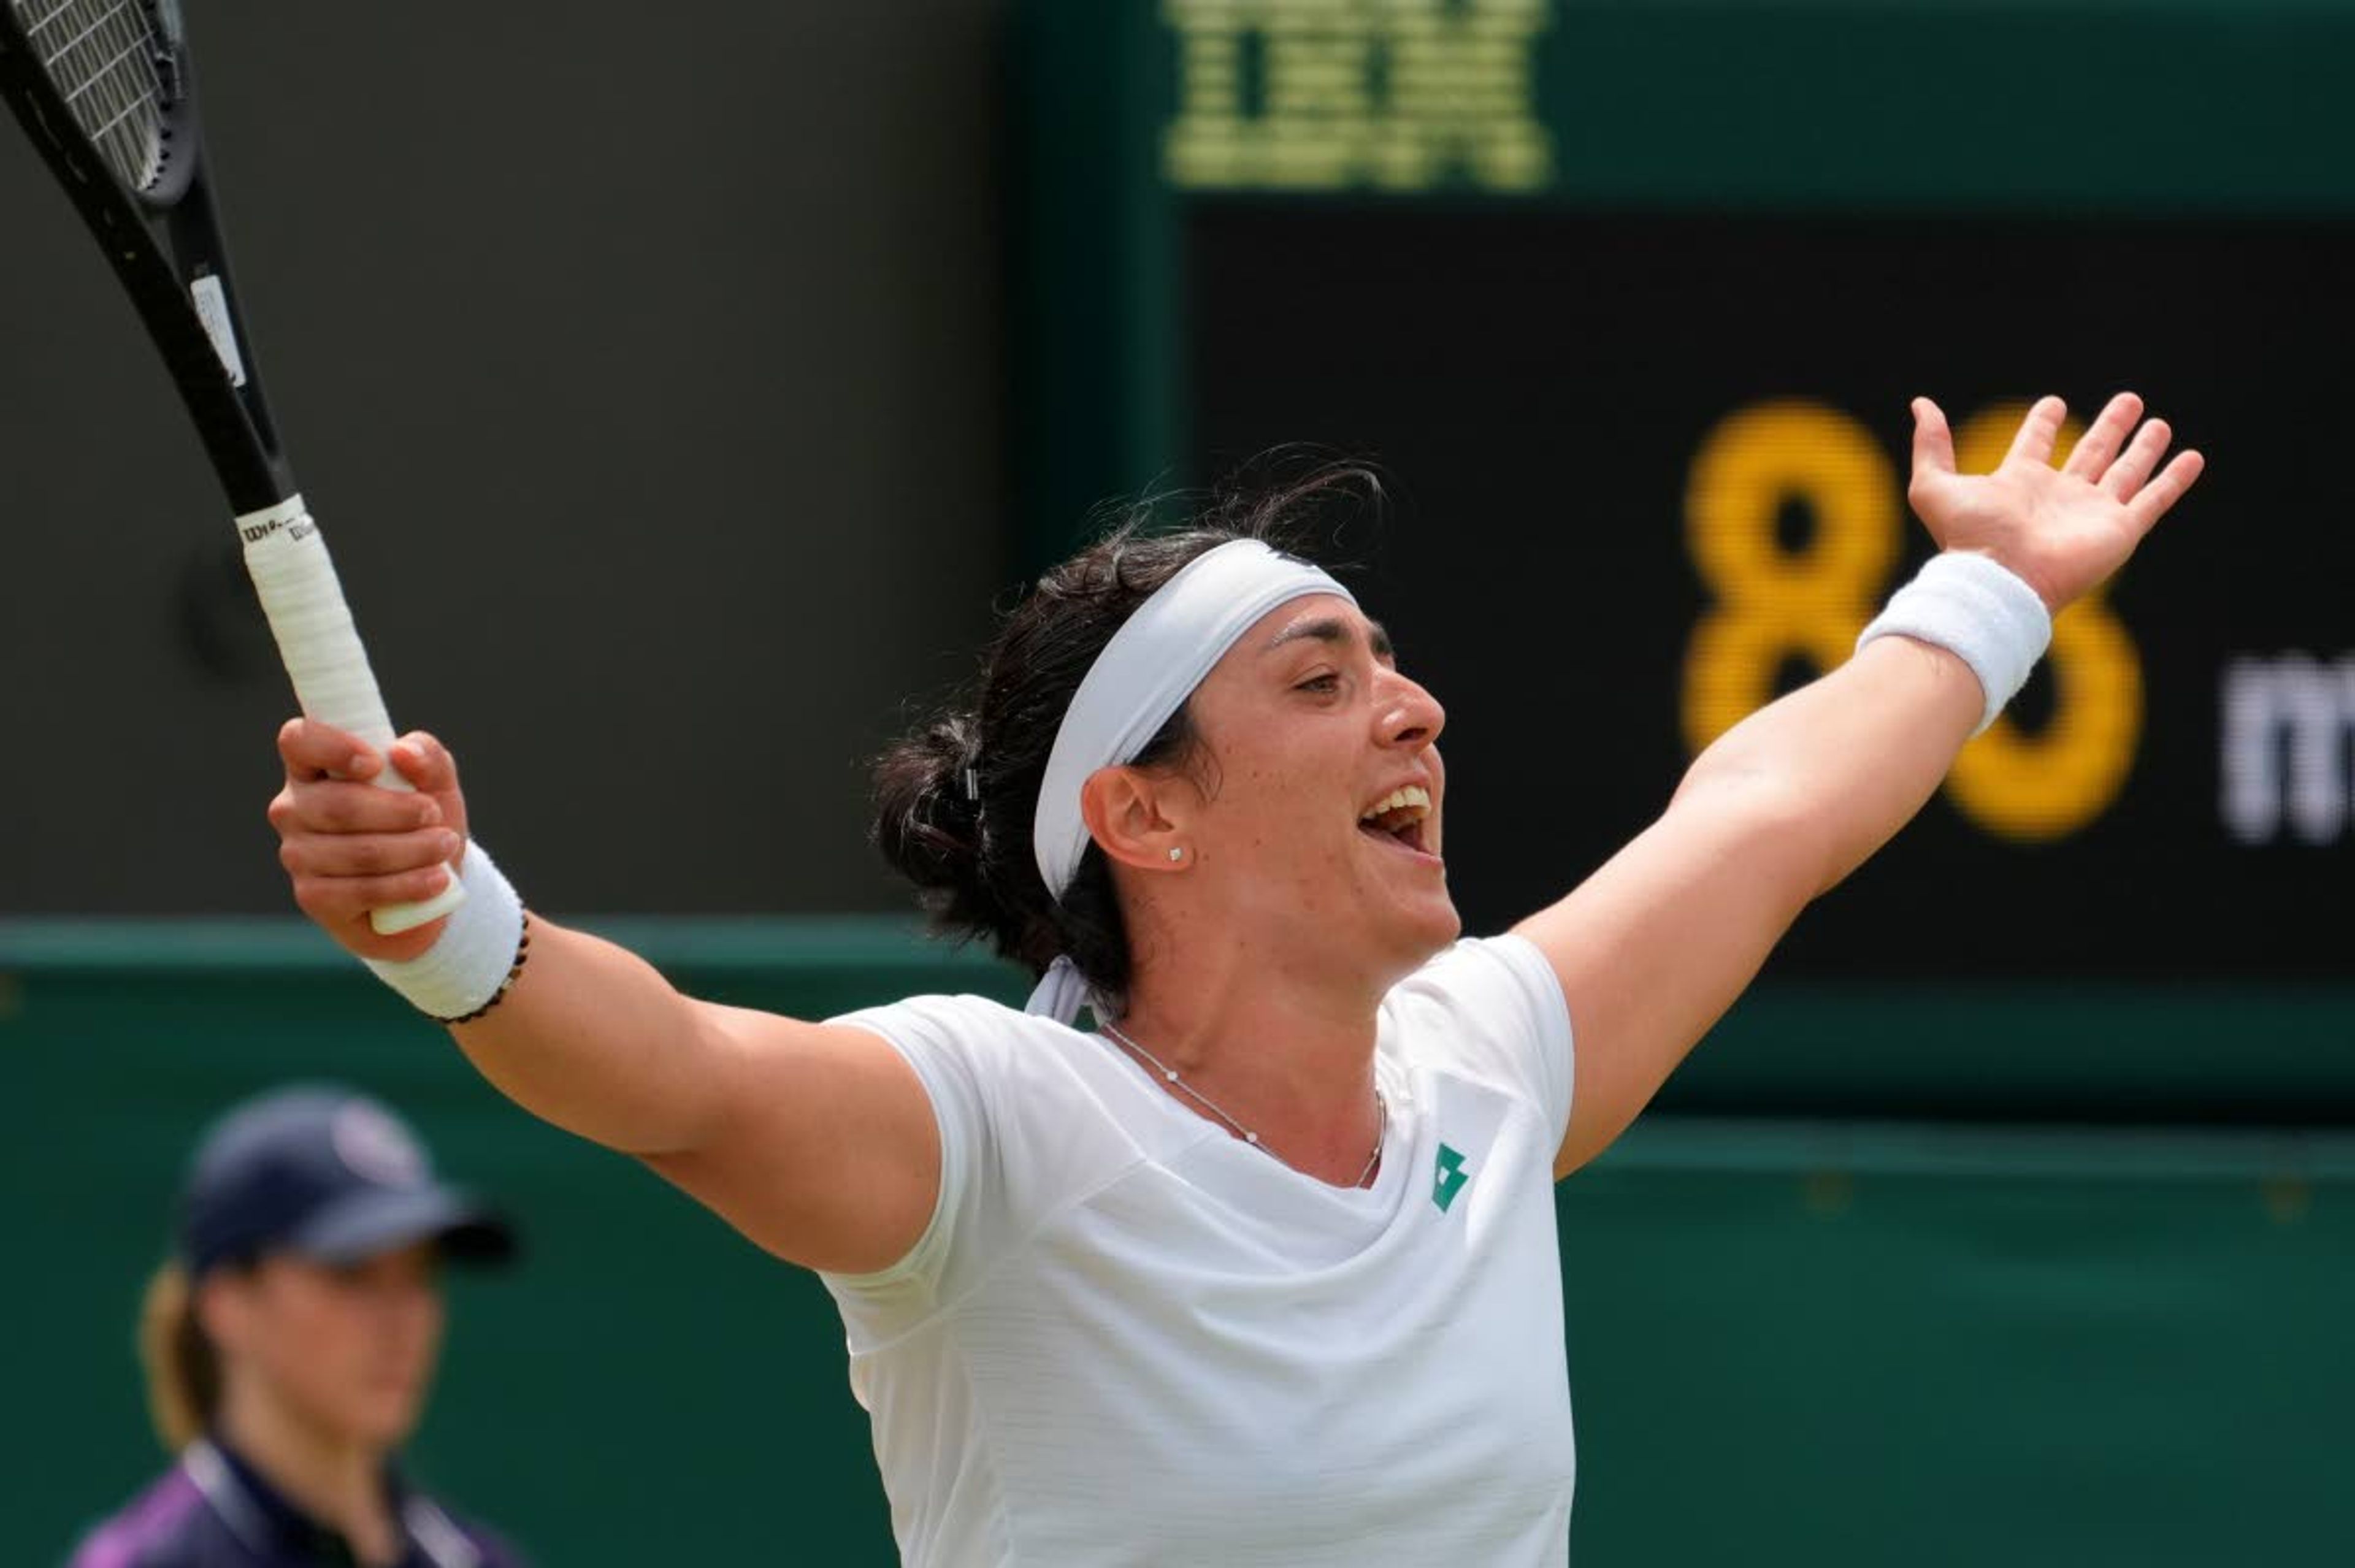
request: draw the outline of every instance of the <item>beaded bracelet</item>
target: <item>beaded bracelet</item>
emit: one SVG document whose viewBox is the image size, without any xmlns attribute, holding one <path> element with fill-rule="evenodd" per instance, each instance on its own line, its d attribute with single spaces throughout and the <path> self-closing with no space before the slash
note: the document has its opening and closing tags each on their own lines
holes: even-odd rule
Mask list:
<svg viewBox="0 0 2355 1568">
<path fill-rule="evenodd" d="M 517 983 L 528 960 L 530 946 L 530 918 L 528 910 L 521 912 L 517 946 L 511 967 L 492 995 L 479 1007 L 464 1015 L 436 1020 L 447 1026 L 462 1025 L 479 1020 L 497 1007 Z"/>
</svg>

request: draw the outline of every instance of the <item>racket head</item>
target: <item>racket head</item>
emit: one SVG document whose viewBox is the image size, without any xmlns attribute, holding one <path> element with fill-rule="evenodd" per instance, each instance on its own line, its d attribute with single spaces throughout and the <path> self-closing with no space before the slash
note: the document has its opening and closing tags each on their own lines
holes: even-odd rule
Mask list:
<svg viewBox="0 0 2355 1568">
<path fill-rule="evenodd" d="M 187 410 L 236 515 L 261 510 L 296 494 L 229 273 L 228 254 L 212 197 L 180 0 L 0 0 L 0 91 L 90 231 L 145 325 Z"/>
<path fill-rule="evenodd" d="M 128 201 L 155 213 L 169 210 L 190 190 L 201 155 L 185 27 L 178 0 L 0 0 L 0 83 L 37 142 L 69 164 L 78 180 L 105 179 Z"/>
</svg>

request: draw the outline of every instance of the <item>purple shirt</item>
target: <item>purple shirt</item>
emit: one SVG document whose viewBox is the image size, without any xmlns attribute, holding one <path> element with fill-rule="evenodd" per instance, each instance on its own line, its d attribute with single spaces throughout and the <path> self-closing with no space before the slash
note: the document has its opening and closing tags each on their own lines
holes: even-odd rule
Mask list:
<svg viewBox="0 0 2355 1568">
<path fill-rule="evenodd" d="M 70 1559 L 69 1568 L 318 1568 L 357 1562 L 344 1538 L 295 1508 L 250 1465 L 214 1438 L 192 1444 L 161 1478 L 86 1538 Z M 521 1559 L 496 1536 L 453 1517 L 425 1495 L 409 1489 L 394 1476 L 388 1480 L 404 1548 L 399 1568 L 525 1568 Z"/>
</svg>

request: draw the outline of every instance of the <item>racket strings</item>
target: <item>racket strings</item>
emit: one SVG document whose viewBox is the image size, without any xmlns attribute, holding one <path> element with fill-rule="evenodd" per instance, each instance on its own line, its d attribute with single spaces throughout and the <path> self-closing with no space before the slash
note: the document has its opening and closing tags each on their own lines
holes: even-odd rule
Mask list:
<svg viewBox="0 0 2355 1568">
<path fill-rule="evenodd" d="M 153 185 L 162 166 L 163 91 L 156 67 L 163 51 L 143 0 L 7 0 L 23 23 L 27 40 L 39 54 L 46 70 L 89 141 L 127 187 L 137 191 Z"/>
</svg>

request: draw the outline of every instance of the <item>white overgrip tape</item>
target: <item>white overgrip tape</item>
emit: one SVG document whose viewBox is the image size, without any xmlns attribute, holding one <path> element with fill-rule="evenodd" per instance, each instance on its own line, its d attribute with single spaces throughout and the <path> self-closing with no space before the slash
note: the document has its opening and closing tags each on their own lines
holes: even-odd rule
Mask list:
<svg viewBox="0 0 2355 1568">
<path fill-rule="evenodd" d="M 468 897 L 449 917 L 436 942 L 419 958 L 404 961 L 363 960 L 376 975 L 421 1011 L 442 1021 L 462 1018 L 485 1006 L 505 983 L 516 961 L 523 930 L 524 911 L 517 893 L 479 845 L 469 841 L 457 873 Z"/>
<path fill-rule="evenodd" d="M 390 723 L 323 537 L 299 496 L 236 519 L 248 571 L 305 715 L 352 733 L 374 747 L 389 746 L 394 737 Z M 385 787 L 407 788 L 406 781 L 389 770 Z"/>
<path fill-rule="evenodd" d="M 1931 559 L 1913 581 L 1899 590 L 1858 638 L 1859 649 L 1880 635 L 1901 635 L 1945 648 L 1971 667 L 1986 694 L 1982 718 L 1973 735 L 1985 731 L 2019 691 L 2051 641 L 2051 617 L 2041 595 L 2030 584 L 1990 557 L 1975 551 L 1949 550 Z"/>
</svg>

